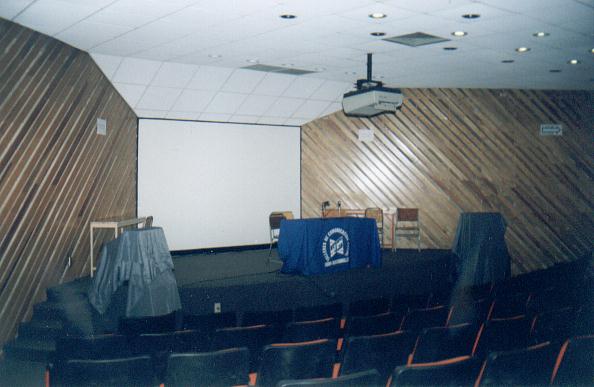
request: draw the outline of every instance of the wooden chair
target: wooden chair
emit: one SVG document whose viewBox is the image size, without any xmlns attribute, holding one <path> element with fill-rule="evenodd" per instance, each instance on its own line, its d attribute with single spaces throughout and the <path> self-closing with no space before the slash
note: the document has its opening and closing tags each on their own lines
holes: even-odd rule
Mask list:
<svg viewBox="0 0 594 387">
<path fill-rule="evenodd" d="M 272 250 L 272 245 L 276 242 L 278 242 L 280 231 L 280 224 L 283 219 L 293 219 L 293 214 L 289 210 L 284 212 L 273 212 L 269 215 L 270 237 L 270 241 L 269 258 Z"/>
<path fill-rule="evenodd" d="M 367 208 L 365 211 L 365 218 L 371 218 L 376 220 L 377 228 L 378 230 L 378 234 L 382 248 L 384 246 L 383 219 L 383 210 L 380 208 Z"/>
<path fill-rule="evenodd" d="M 419 218 L 419 212 L 418 208 L 397 208 L 396 217 L 393 227 L 393 250 L 396 250 L 397 239 L 398 237 L 411 238 L 417 238 L 417 248 L 420 252 L 420 246 L 421 232 Z"/>
</svg>

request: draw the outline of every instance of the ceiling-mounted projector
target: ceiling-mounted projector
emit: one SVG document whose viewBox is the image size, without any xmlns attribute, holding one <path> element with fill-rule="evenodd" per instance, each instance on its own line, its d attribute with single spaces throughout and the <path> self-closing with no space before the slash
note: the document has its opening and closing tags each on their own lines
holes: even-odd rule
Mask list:
<svg viewBox="0 0 594 387">
<path fill-rule="evenodd" d="M 367 79 L 358 79 L 356 85 L 356 90 L 344 94 L 342 104 L 344 113 L 348 116 L 365 117 L 370 117 L 389 112 L 394 112 L 402 105 L 403 99 L 403 95 L 399 89 L 384 87 L 382 82 L 372 80 L 372 54 L 367 54 Z"/>
</svg>

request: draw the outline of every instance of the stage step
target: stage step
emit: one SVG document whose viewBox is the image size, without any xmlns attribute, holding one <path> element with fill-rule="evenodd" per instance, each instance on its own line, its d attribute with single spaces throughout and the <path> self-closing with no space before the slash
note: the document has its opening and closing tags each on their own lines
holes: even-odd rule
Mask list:
<svg viewBox="0 0 594 387">
<path fill-rule="evenodd" d="M 4 350 L 7 360 L 21 360 L 41 362 L 46 362 L 52 359 L 55 351 L 55 340 L 51 338 L 46 338 L 42 339 L 36 338 L 18 338 L 8 343 L 4 346 Z"/>
<path fill-rule="evenodd" d="M 87 292 L 91 282 L 89 276 L 69 282 L 46 289 L 47 300 L 57 302 L 72 302 L 86 300 L 87 298 Z"/>
<path fill-rule="evenodd" d="M 72 302 L 46 301 L 34 305 L 33 310 L 33 315 L 32 320 L 56 320 L 63 319 L 69 316 L 75 316 L 83 310 L 87 309 L 89 305 L 87 299 L 83 299 Z"/>
<path fill-rule="evenodd" d="M 34 320 L 27 322 L 21 323 L 18 330 L 18 337 L 21 338 L 54 339 L 64 334 L 64 325 L 62 320 L 47 320 Z"/>
</svg>

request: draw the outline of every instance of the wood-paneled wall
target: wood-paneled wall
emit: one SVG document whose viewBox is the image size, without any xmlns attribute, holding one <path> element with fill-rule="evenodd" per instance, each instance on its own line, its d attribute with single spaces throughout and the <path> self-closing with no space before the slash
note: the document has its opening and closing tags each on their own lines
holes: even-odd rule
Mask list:
<svg viewBox="0 0 594 387">
<path fill-rule="evenodd" d="M 519 90 L 449 89 L 407 89 L 401 111 L 368 119 L 348 118 L 341 111 L 314 121 L 302 127 L 302 209 L 304 217 L 319 216 L 321 202 L 328 200 L 334 203 L 341 199 L 344 208 L 362 208 L 378 206 L 387 209 L 402 207 L 419 207 L 422 226 L 422 246 L 426 248 L 451 248 L 459 213 L 471 211 L 497 211 L 503 214 L 508 224 L 506 238 L 512 257 L 512 273 L 517 274 L 547 267 L 557 262 L 575 259 L 592 250 L 594 237 L 594 93 L 582 91 L 568 92 Z M 539 126 L 542 122 L 563 124 L 563 135 L 559 137 L 539 137 Z M 372 128 L 375 136 L 373 143 L 361 142 L 357 139 L 358 129 Z M 401 243 L 401 247 L 413 247 L 415 241 Z M 386 221 L 385 232 L 389 236 L 391 223 Z"/>
<path fill-rule="evenodd" d="M 0 346 L 13 336 L 20 321 L 29 317 L 33 304 L 44 299 L 46 288 L 66 279 L 75 278 L 89 273 L 89 223 L 91 219 L 110 216 L 125 217 L 136 215 L 136 177 L 137 117 L 109 82 L 88 54 L 56 40 L 0 18 L 0 323 Z M 108 136 L 96 135 L 96 121 L 98 117 L 107 119 Z M 71 267 L 67 268 L 69 255 L 72 259 Z M 104 242 L 98 237 L 97 245 Z"/>
</svg>

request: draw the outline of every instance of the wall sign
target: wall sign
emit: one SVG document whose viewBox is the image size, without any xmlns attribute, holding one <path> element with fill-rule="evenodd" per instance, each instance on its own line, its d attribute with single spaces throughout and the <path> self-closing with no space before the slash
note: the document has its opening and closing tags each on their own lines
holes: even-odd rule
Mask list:
<svg viewBox="0 0 594 387">
<path fill-rule="evenodd" d="M 540 135 L 543 136 L 561 136 L 563 131 L 562 124 L 540 124 Z"/>
</svg>

